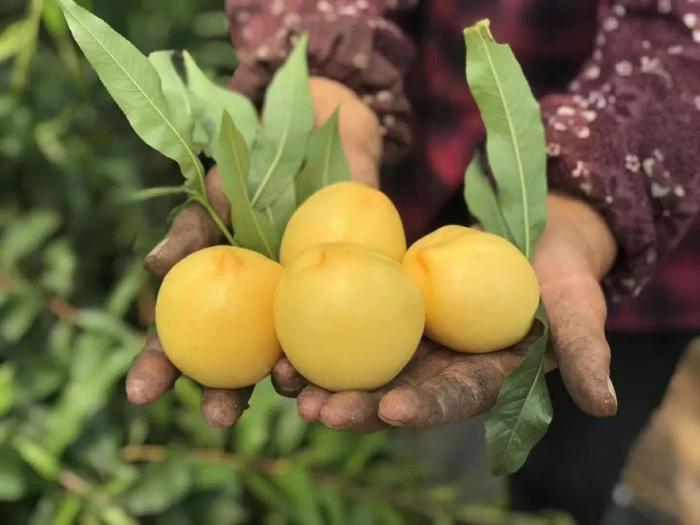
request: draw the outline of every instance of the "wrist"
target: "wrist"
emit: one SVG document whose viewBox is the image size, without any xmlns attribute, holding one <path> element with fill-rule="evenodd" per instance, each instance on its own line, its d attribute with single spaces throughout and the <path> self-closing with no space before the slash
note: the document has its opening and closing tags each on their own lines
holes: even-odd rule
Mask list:
<svg viewBox="0 0 700 525">
<path fill-rule="evenodd" d="M 550 251 L 556 248 L 560 250 L 566 250 L 570 256 L 572 253 L 585 269 L 599 280 L 607 274 L 615 260 L 617 253 L 617 244 L 612 232 L 603 218 L 593 207 L 581 200 L 560 194 L 550 193 L 548 197 L 548 218 L 547 225 L 538 250 L 542 249 Z"/>
</svg>

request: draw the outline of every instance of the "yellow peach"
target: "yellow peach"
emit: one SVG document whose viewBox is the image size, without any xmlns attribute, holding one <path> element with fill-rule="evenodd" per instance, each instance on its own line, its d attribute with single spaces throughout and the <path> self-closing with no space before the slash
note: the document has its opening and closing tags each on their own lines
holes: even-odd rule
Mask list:
<svg viewBox="0 0 700 525">
<path fill-rule="evenodd" d="M 539 301 L 539 287 L 535 273 L 529 262 L 513 244 L 498 236 L 461 226 L 452 225 L 441 228 L 419 240 L 410 247 L 404 259 L 404 266 L 423 291 L 426 310 L 426 335 L 435 341 L 457 351 L 468 353 L 483 353 L 504 349 L 523 339 L 531 327 Z"/>
<path fill-rule="evenodd" d="M 424 325 L 424 309 L 420 290 L 399 263 L 371 248 L 345 243 L 330 243 L 310 248 L 294 259 L 284 272 L 275 295 L 274 315 L 277 334 L 288 359 L 303 376 L 314 384 L 333 391 L 377 389 L 392 380 L 410 360 L 420 342 Z"/>
<path fill-rule="evenodd" d="M 156 306 L 156 322 L 158 334 L 166 354 L 179 370 L 205 386 L 220 388 L 237 388 L 253 385 L 268 374 L 281 355 L 281 349 L 274 330 L 273 313 L 273 296 L 283 269 L 279 264 L 253 251 L 229 246 L 215 246 L 198 251 L 186 257 L 172 268 L 164 279 L 159 291 Z"/>
<path fill-rule="evenodd" d="M 280 261 L 285 266 L 304 250 L 314 245 L 333 242 L 343 242 L 354 243 L 374 248 L 397 261 L 401 261 L 406 251 L 406 241 L 402 222 L 397 210 L 388 197 L 380 191 L 356 182 L 342 182 L 327 186 L 310 196 L 291 216 L 282 239 L 280 253 Z"/>
</svg>

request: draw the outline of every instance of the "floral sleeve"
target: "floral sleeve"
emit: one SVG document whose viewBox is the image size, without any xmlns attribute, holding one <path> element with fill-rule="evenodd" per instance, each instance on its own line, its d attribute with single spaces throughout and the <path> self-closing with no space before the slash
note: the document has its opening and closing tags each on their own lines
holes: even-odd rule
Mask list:
<svg viewBox="0 0 700 525">
<path fill-rule="evenodd" d="M 613 296 L 638 294 L 662 257 L 668 254 L 682 238 L 700 209 L 700 0 L 616 0 L 603 6 L 595 51 L 566 95 L 552 95 L 541 101 L 547 129 L 550 185 L 555 189 L 581 197 L 591 203 L 603 214 L 618 239 L 620 256 L 606 283 Z"/>
<path fill-rule="evenodd" d="M 282 63 L 298 35 L 304 32 L 310 33 L 309 58 L 311 73 L 325 76 L 342 82 L 361 96 L 372 108 L 380 119 L 384 136 L 384 159 L 390 161 L 406 149 L 411 136 L 408 121 L 409 106 L 404 92 L 403 77 L 413 53 L 413 47 L 400 30 L 387 16 L 415 6 L 416 0 L 227 0 L 227 12 L 230 22 L 232 39 L 239 53 L 240 65 L 232 80 L 232 87 L 258 101 L 274 70 Z"/>
</svg>

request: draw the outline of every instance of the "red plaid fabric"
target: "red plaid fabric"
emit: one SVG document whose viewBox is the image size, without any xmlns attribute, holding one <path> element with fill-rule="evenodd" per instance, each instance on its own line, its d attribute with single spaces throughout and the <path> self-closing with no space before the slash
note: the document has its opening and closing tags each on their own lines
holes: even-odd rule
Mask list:
<svg viewBox="0 0 700 525">
<path fill-rule="evenodd" d="M 700 43 L 700 0 L 583 0 L 572 2 L 557 0 L 334 0 L 227 0 L 233 42 L 240 52 L 241 64 L 231 85 L 257 99 L 275 68 L 283 61 L 295 35 L 307 30 L 311 35 L 310 60 L 312 72 L 338 79 L 353 88 L 379 115 L 385 134 L 385 156 L 393 161 L 408 149 L 408 159 L 387 170 L 384 186 L 401 210 L 411 239 L 444 221 L 464 220 L 464 206 L 460 196 L 464 170 L 475 150 L 484 140 L 480 116 L 465 84 L 462 28 L 482 18 L 490 18 L 495 38 L 511 45 L 541 102 L 548 138 L 550 187 L 586 199 L 604 215 L 619 241 L 620 256 L 606 284 L 610 295 L 642 295 L 636 300 L 612 306 L 609 327 L 621 331 L 700 329 L 700 227 L 685 236 L 700 208 Z M 449 214 L 455 203 L 458 215 Z"/>
</svg>

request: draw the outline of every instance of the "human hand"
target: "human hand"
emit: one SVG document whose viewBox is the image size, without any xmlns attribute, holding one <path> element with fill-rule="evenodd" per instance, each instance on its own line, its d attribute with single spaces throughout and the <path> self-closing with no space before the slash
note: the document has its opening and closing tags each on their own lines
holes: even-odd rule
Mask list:
<svg viewBox="0 0 700 525">
<path fill-rule="evenodd" d="M 542 298 L 548 313 L 554 348 L 553 360 L 548 363 L 549 370 L 558 365 L 569 393 L 583 411 L 596 416 L 608 416 L 616 413 L 617 401 L 609 376 L 610 350 L 604 335 L 606 307 L 599 281 L 607 272 L 615 257 L 615 243 L 604 221 L 585 204 L 569 198 L 552 195 L 548 199 L 549 223 L 537 247 L 534 265 L 539 280 Z M 462 354 L 448 350 L 424 339 L 412 361 L 392 383 L 374 392 L 351 392 L 331 393 L 312 385 L 307 386 L 288 361 L 281 360 L 273 372 L 273 381 L 282 395 L 298 395 L 298 410 L 306 421 L 319 421 L 332 428 L 371 431 L 390 426 L 425 428 L 478 415 L 488 411 L 495 402 L 504 379 L 519 365 L 524 356 L 527 341 L 509 350 L 486 354 Z"/>
<path fill-rule="evenodd" d="M 309 82 L 317 125 L 321 125 L 340 105 L 339 133 L 347 156 L 352 178 L 372 186 L 378 186 L 378 165 L 381 152 L 381 139 L 378 120 L 372 111 L 351 91 L 337 82 L 321 78 L 312 78 Z M 180 260 L 191 253 L 221 242 L 220 232 L 205 209 L 199 203 L 191 203 L 177 215 L 166 237 L 145 258 L 145 267 L 156 276 L 162 277 Z M 127 376 L 126 389 L 129 401 L 138 405 L 150 403 L 158 399 L 172 387 L 179 372 L 166 356 L 157 336 L 149 336 L 142 352 L 137 356 Z M 253 387 L 233 390 L 202 388 L 201 411 L 208 424 L 216 428 L 229 427 L 235 423 L 247 406 Z M 218 173 L 215 168 L 207 175 L 206 186 L 207 194 L 214 210 L 228 226 L 230 208 L 221 186 Z"/>
</svg>

